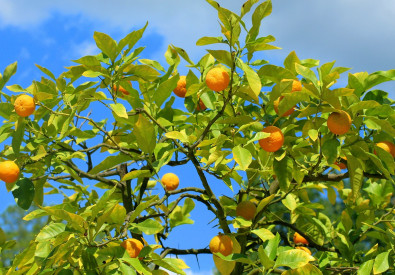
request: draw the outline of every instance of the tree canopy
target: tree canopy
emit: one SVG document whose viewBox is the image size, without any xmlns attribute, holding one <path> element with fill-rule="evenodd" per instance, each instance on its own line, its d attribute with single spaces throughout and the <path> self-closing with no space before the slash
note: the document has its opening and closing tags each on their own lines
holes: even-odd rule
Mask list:
<svg viewBox="0 0 395 275">
<path fill-rule="evenodd" d="M 262 59 L 262 51 L 279 49 L 272 35 L 260 36 L 261 23 L 272 11 L 272 1 L 251 0 L 244 3 L 239 14 L 224 8 L 214 1 L 206 0 L 218 13 L 220 32 L 218 37 L 201 37 L 195 44 L 207 48 L 207 53 L 198 60 L 192 60 L 184 49 L 170 44 L 165 54 L 167 65 L 142 57 L 144 47 L 135 47 L 147 27 L 132 32 L 118 41 L 99 31 L 92 35 L 101 53 L 80 57 L 59 76 L 37 64 L 44 75 L 27 87 L 8 83 L 17 70 L 17 63 L 10 64 L 0 77 L 0 114 L 4 120 L 0 130 L 2 168 L 0 174 L 19 207 L 26 210 L 33 205 L 39 207 L 22 218 L 27 221 L 48 216 L 48 222 L 21 253 L 8 265 L 0 269 L 4 274 L 164 274 L 168 271 L 183 275 L 188 267 L 183 261 L 170 255 L 195 255 L 212 253 L 214 262 L 220 274 L 389 274 L 393 272 L 395 248 L 394 222 L 395 110 L 387 92 L 374 88 L 381 83 L 395 79 L 395 70 L 347 74 L 347 85 L 340 87 L 336 81 L 350 69 L 335 66 L 335 62 L 320 64 L 319 60 L 298 58 L 296 52 L 291 52 L 280 67 Z M 166 241 L 176 227 L 192 224 L 191 214 L 197 203 L 203 205 L 206 211 L 215 217 L 214 223 L 220 233 L 209 243 L 202 243 L 200 247 L 169 247 Z M 191 177 L 199 178 L 200 187 L 178 184 L 177 174 L 164 177 L 163 168 L 192 165 Z M 214 176 L 219 184 L 233 192 L 232 198 L 214 192 L 208 176 Z M 44 205 L 45 197 L 53 194 L 63 195 L 63 202 L 57 205 Z M 0 249 L 5 251 L 14 244 L 0 229 Z M 177 108 L 174 96 L 181 97 L 185 105 Z M 179 74 L 183 62 L 189 70 L 185 76 Z M 34 99 L 34 113 L 30 113 L 30 98 Z M 152 235 L 155 241 L 147 243 L 146 235 Z M 245 24 L 248 14 L 252 22 Z"/>
</svg>

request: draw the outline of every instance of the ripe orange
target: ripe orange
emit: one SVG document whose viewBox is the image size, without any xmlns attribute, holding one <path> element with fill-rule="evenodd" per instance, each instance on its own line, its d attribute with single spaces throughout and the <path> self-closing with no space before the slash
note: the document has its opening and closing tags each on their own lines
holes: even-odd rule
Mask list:
<svg viewBox="0 0 395 275">
<path fill-rule="evenodd" d="M 212 90 L 218 92 L 223 90 L 227 88 L 229 84 L 230 80 L 230 77 L 227 71 L 222 68 L 218 67 L 215 67 L 208 72 L 206 76 L 206 85 Z"/>
<path fill-rule="evenodd" d="M 307 245 L 309 244 L 307 240 L 297 232 L 296 231 L 293 237 L 293 240 L 295 244 L 303 244 Z"/>
<path fill-rule="evenodd" d="M 351 126 L 352 121 L 350 115 L 346 112 L 342 110 L 340 110 L 330 114 L 327 121 L 327 125 L 330 131 L 335 134 L 338 135 L 342 135 L 348 132 Z"/>
<path fill-rule="evenodd" d="M 24 94 L 17 97 L 14 103 L 14 107 L 15 111 L 19 116 L 24 117 L 30 116 L 34 112 L 35 108 L 35 103 L 34 98 L 28 95 Z"/>
<path fill-rule="evenodd" d="M 162 183 L 167 191 L 171 191 L 176 189 L 179 185 L 179 179 L 177 175 L 173 173 L 168 173 L 164 175 L 161 180 L 162 182 Z"/>
<path fill-rule="evenodd" d="M 2 161 L 4 162 L 0 162 L 0 179 L 7 183 L 11 183 L 15 182 L 18 178 L 19 176 L 20 170 L 17 164 L 16 164 L 12 161 Z"/>
<path fill-rule="evenodd" d="M 338 166 L 341 170 L 346 169 L 347 169 L 347 165 L 344 163 L 339 161 L 335 161 L 334 164 Z M 346 157 L 342 157 L 343 160 L 347 160 L 347 159 Z"/>
<path fill-rule="evenodd" d="M 269 134 L 270 132 L 270 136 L 260 140 L 259 141 L 261 148 L 268 152 L 274 152 L 280 149 L 282 146 L 284 142 L 284 136 L 282 132 L 278 127 L 272 126 L 268 126 L 261 131 Z"/>
<path fill-rule="evenodd" d="M 133 238 L 128 238 L 130 239 L 125 240 L 121 243 L 121 247 L 125 248 L 132 259 L 138 257 L 139 254 L 142 249 L 143 249 L 144 245 L 138 240 Z"/>
<path fill-rule="evenodd" d="M 256 207 L 254 203 L 250 201 L 243 201 L 239 203 L 236 208 L 236 215 L 242 217 L 246 220 L 251 220 L 255 217 L 256 211 Z"/>
<path fill-rule="evenodd" d="M 203 111 L 207 108 L 201 99 L 199 99 L 198 104 L 196 108 L 197 111 Z"/>
<path fill-rule="evenodd" d="M 212 253 L 220 253 L 225 256 L 232 254 L 233 248 L 233 243 L 232 239 L 228 236 L 226 235 L 220 234 L 212 238 L 209 244 L 209 248 Z"/>
<path fill-rule="evenodd" d="M 177 87 L 172 91 L 179 97 L 180 97 L 184 98 L 186 94 L 187 90 L 186 89 L 186 76 L 180 76 L 180 77 L 177 83 Z"/>
<path fill-rule="evenodd" d="M 388 141 L 383 141 L 378 143 L 375 145 L 383 149 L 389 153 L 394 157 L 395 157 L 395 145 L 392 143 Z M 376 154 L 376 151 L 373 152 Z"/>
<path fill-rule="evenodd" d="M 297 249 L 302 250 L 306 252 L 310 255 L 312 255 L 311 251 L 307 248 L 305 247 L 299 246 L 294 248 Z"/>
</svg>

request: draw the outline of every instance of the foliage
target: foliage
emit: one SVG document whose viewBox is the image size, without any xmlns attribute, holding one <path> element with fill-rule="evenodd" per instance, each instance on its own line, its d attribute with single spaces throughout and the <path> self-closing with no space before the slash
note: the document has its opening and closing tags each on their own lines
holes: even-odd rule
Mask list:
<svg viewBox="0 0 395 275">
<path fill-rule="evenodd" d="M 33 203 L 40 208 L 25 216 L 24 221 L 48 216 L 49 221 L 24 251 L 17 255 L 11 266 L 1 268 L 5 274 L 68 274 L 72 272 L 91 274 L 154 274 L 158 268 L 182 274 L 187 267 L 182 260 L 166 257 L 170 254 L 176 255 L 210 253 L 207 243 L 196 249 L 177 249 L 166 246 L 166 239 L 176 227 L 193 223 L 189 216 L 196 203 L 205 205 L 208 211 L 215 215 L 218 228 L 233 240 L 233 254 L 226 256 L 217 253 L 212 257 L 221 274 L 320 274 L 341 273 L 376 274 L 393 272 L 395 248 L 394 227 L 394 160 L 392 154 L 374 145 L 381 141 L 393 142 L 395 131 L 395 112 L 387 93 L 373 88 L 378 84 L 395 79 L 395 70 L 349 74 L 346 87 L 337 87 L 336 82 L 349 68 L 335 67 L 335 61 L 320 65 L 319 61 L 311 59 L 300 60 L 294 51 L 284 59 L 284 66 L 276 66 L 256 57 L 262 51 L 276 49 L 274 36 L 259 37 L 261 21 L 272 12 L 271 1 L 250 0 L 243 4 L 240 15 L 219 6 L 214 0 L 206 0 L 218 13 L 222 36 L 200 38 L 196 44 L 200 47 L 218 43 L 221 49 L 211 49 L 197 62 L 191 60 L 185 50 L 171 45 L 165 53 L 167 65 L 163 66 L 156 61 L 140 58 L 143 48 L 134 47 L 147 27 L 134 31 L 118 41 L 103 33 L 95 32 L 94 39 L 101 53 L 95 56 L 83 56 L 58 77 L 45 68 L 37 66 L 45 75 L 25 88 L 16 84 L 6 87 L 12 94 L 1 92 L 1 115 L 5 120 L 0 129 L 0 140 L 6 144 L 0 155 L 4 160 L 13 160 L 18 164 L 24 177 L 9 186 L 21 207 L 27 208 Z M 180 166 L 191 162 L 201 182 L 201 188 L 185 187 L 167 192 L 159 192 L 161 168 Z M 335 135 L 328 130 L 327 119 L 332 112 L 346 111 L 352 119 L 351 129 L 344 135 Z M 284 143 L 279 151 L 269 152 L 262 150 L 257 141 L 269 137 L 262 129 L 268 126 L 277 126 L 284 135 Z M 229 73 L 230 83 L 224 91 L 214 92 L 207 87 L 205 80 L 207 72 L 214 67 L 220 67 Z M 13 102 L 19 93 L 32 94 L 38 106 L 33 116 L 22 118 L 13 112 Z M 175 108 L 172 94 L 180 77 L 178 70 L 182 58 L 187 64 L 185 108 Z M 154 235 L 155 243 L 146 243 L 138 258 L 132 258 L 120 245 L 129 235 L 144 242 L 144 235 Z M 237 204 L 248 199 L 258 204 L 255 216 L 250 222 L 234 215 Z M 212 191 L 207 175 L 215 176 L 220 184 L 235 191 L 233 197 L 219 196 Z M 308 241 L 312 256 L 297 248 L 291 239 L 296 231 Z M 65 196 L 61 205 L 43 206 L 44 195 L 59 194 Z M 16 71 L 15 62 L 6 68 L 0 80 L 1 90 Z M 282 114 L 297 105 L 291 116 L 279 117 L 274 109 L 274 103 L 279 97 L 278 113 Z M 291 93 L 293 82 L 296 78 L 302 82 L 302 90 Z M 346 156 L 347 172 L 339 171 L 335 161 L 343 161 Z M 247 13 L 252 13 L 251 28 L 243 21 Z M 198 99 L 202 100 L 207 109 L 197 112 Z M 4 250 L 8 243 L 1 234 L 0 245 Z M 118 94 L 114 85 L 126 89 L 127 93 Z M 107 190 L 100 196 L 99 188 Z M 328 201 L 334 209 L 328 211 Z M 93 181 L 95 188 L 87 188 Z"/>
</svg>

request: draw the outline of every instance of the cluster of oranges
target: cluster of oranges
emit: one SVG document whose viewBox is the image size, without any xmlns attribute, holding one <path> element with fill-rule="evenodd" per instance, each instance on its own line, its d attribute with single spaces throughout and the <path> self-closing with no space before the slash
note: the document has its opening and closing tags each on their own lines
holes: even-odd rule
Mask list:
<svg viewBox="0 0 395 275">
<path fill-rule="evenodd" d="M 220 67 L 213 67 L 206 75 L 206 84 L 208 88 L 216 92 L 219 92 L 226 89 L 229 85 L 230 79 L 229 73 L 224 69 Z M 179 79 L 176 87 L 173 91 L 178 97 L 185 98 L 187 92 L 186 83 L 186 76 L 182 75 Z M 199 97 L 198 102 L 196 109 L 198 111 L 202 111 L 207 108 L 203 102 Z"/>
</svg>

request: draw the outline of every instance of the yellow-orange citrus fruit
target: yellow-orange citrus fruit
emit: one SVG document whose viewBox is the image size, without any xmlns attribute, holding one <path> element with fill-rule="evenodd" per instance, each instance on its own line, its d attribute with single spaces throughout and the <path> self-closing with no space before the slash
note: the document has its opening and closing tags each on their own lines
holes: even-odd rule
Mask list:
<svg viewBox="0 0 395 275">
<path fill-rule="evenodd" d="M 131 258 L 135 258 L 138 257 L 139 254 L 142 249 L 143 249 L 144 245 L 138 240 L 133 238 L 128 238 L 130 239 L 125 240 L 121 243 L 121 247 L 125 248 Z"/>
<path fill-rule="evenodd" d="M 303 244 L 307 245 L 309 244 L 307 240 L 297 232 L 296 231 L 293 237 L 293 240 L 295 244 Z"/>
<path fill-rule="evenodd" d="M 35 102 L 33 98 L 33 97 L 30 96 L 25 94 L 17 97 L 14 103 L 14 107 L 15 111 L 19 116 L 24 117 L 30 116 L 34 112 L 35 108 Z"/>
<path fill-rule="evenodd" d="M 350 115 L 346 112 L 342 110 L 340 110 L 330 114 L 327 121 L 327 125 L 330 131 L 335 134 L 338 135 L 342 135 L 348 132 L 351 126 L 352 121 Z"/>
<path fill-rule="evenodd" d="M 252 220 L 255 216 L 256 211 L 256 207 L 254 203 L 250 201 L 243 201 L 239 203 L 236 208 L 236 215 L 242 217 L 246 220 Z"/>
<path fill-rule="evenodd" d="M 232 254 L 233 248 L 233 243 L 232 239 L 228 236 L 226 235 L 220 234 L 212 238 L 209 244 L 209 248 L 212 253 L 220 253 L 225 256 Z"/>
<path fill-rule="evenodd" d="M 394 157 L 395 157 L 395 145 L 392 143 L 388 141 L 383 141 L 378 143 L 375 145 L 381 148 L 389 153 Z M 376 150 L 375 153 L 376 155 Z"/>
<path fill-rule="evenodd" d="M 177 175 L 173 173 L 168 173 L 164 175 L 163 174 L 162 180 L 161 178 L 162 183 L 167 191 L 171 191 L 176 189 L 179 185 L 179 179 Z"/>
<path fill-rule="evenodd" d="M 294 248 L 297 249 L 302 250 L 306 252 L 310 255 L 312 255 L 311 251 L 307 248 L 305 247 L 299 246 Z"/>
<path fill-rule="evenodd" d="M 186 94 L 187 90 L 186 89 L 186 76 L 180 76 L 176 87 L 173 91 L 178 97 L 180 97 L 184 98 Z"/>
<path fill-rule="evenodd" d="M 279 98 L 274 101 L 274 109 L 277 114 L 278 115 L 279 115 L 279 111 L 278 107 L 280 102 L 284 97 L 285 96 L 280 96 Z M 295 110 L 295 106 L 285 112 L 280 116 L 285 117 L 291 115 Z"/>
<path fill-rule="evenodd" d="M 113 86 L 113 90 L 119 92 L 121 92 L 123 96 L 124 95 L 129 95 L 129 93 L 124 87 L 120 86 L 119 85 L 117 89 L 117 85 L 114 84 Z"/>
<path fill-rule="evenodd" d="M 344 163 L 339 161 L 335 161 L 334 165 L 335 164 L 336 165 L 342 170 L 347 168 L 347 165 Z M 347 160 L 347 159 L 346 157 L 342 157 L 343 160 Z"/>
<path fill-rule="evenodd" d="M 260 140 L 259 141 L 261 148 L 268 152 L 274 152 L 280 149 L 282 146 L 284 142 L 284 136 L 282 132 L 278 127 L 272 126 L 268 126 L 261 131 L 269 134 L 270 132 L 270 136 Z"/>
<path fill-rule="evenodd" d="M 17 164 L 16 164 L 12 161 L 2 161 L 4 162 L 0 162 L 0 179 L 7 183 L 11 183 L 15 182 L 18 178 L 19 176 L 20 170 Z"/>
<path fill-rule="evenodd" d="M 282 82 L 284 81 L 288 81 L 292 80 L 293 81 L 292 84 L 292 90 L 290 91 L 294 92 L 297 91 L 301 91 L 302 89 L 302 85 L 300 81 L 299 80 L 287 79 L 283 79 Z"/>
<path fill-rule="evenodd" d="M 199 99 L 198 104 L 196 108 L 197 111 L 202 111 L 206 109 L 207 108 L 201 99 Z"/>
<path fill-rule="evenodd" d="M 218 92 L 223 90 L 227 88 L 229 84 L 230 80 L 230 77 L 227 71 L 221 68 L 217 67 L 212 69 L 207 73 L 206 78 L 206 85 L 212 90 Z"/>
</svg>

